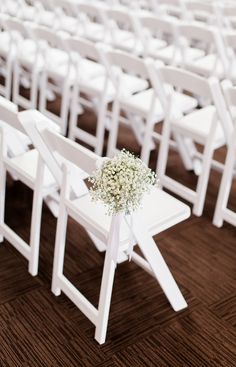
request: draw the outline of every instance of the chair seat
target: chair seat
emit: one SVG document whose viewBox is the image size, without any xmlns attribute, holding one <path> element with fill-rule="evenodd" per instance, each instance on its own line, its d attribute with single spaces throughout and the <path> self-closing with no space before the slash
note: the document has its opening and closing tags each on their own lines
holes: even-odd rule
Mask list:
<svg viewBox="0 0 236 367">
<path fill-rule="evenodd" d="M 117 47 L 127 52 L 132 52 L 136 54 L 136 55 L 140 55 L 143 54 L 144 50 L 143 43 L 138 39 L 134 37 L 134 35 L 132 35 L 132 37 L 127 38 L 129 39 L 125 39 L 116 45 L 118 46 Z"/>
<path fill-rule="evenodd" d="M 44 11 L 40 11 L 38 19 L 38 23 L 41 25 L 52 28 L 51 27 L 54 25 L 55 19 L 55 13 L 47 10 L 42 10 Z"/>
<path fill-rule="evenodd" d="M 103 75 L 92 79 L 87 80 L 83 78 L 84 79 L 79 82 L 80 90 L 80 91 L 86 94 L 97 96 L 101 96 L 103 94 L 106 81 L 106 76 Z M 115 94 L 115 89 L 113 85 L 110 81 L 108 81 L 106 93 L 106 100 L 110 102 L 113 101 Z"/>
<path fill-rule="evenodd" d="M 211 54 L 194 61 L 191 63 L 186 62 L 186 68 L 190 71 L 197 73 L 206 77 L 209 77 L 210 75 L 214 75 L 221 79 L 224 77 L 224 69 L 222 64 L 219 58 L 216 54 Z M 216 69 L 215 67 L 216 64 Z"/>
<path fill-rule="evenodd" d="M 175 130 L 187 132 L 191 137 L 193 137 L 196 142 L 200 144 L 204 144 L 209 136 L 212 122 L 215 112 L 215 106 L 208 106 L 201 109 L 195 111 L 189 114 L 181 119 L 174 120 L 172 123 Z M 225 144 L 225 139 L 223 130 L 221 126 L 220 122 L 217 122 L 217 126 L 214 138 L 214 143 L 215 147 L 219 147 Z"/>
<path fill-rule="evenodd" d="M 9 32 L 0 32 L 0 55 L 5 56 L 7 56 L 9 52 L 10 48 L 10 36 Z"/>
<path fill-rule="evenodd" d="M 177 65 L 181 65 L 183 61 L 183 57 L 181 51 L 174 46 L 173 44 L 162 49 L 154 51 L 154 52 L 149 55 L 151 56 L 160 59 L 166 63 L 170 64 L 173 63 Z M 185 60 L 188 62 L 198 59 L 204 56 L 204 51 L 194 48 L 188 47 L 185 51 Z"/>
<path fill-rule="evenodd" d="M 155 50 L 157 50 L 167 47 L 167 45 L 166 41 L 159 39 L 155 38 L 151 38 L 148 42 L 148 54 L 156 53 L 155 52 Z"/>
<path fill-rule="evenodd" d="M 20 62 L 21 64 L 30 69 L 35 65 L 36 61 L 36 56 L 37 48 L 36 44 L 33 40 L 27 39 L 25 40 L 24 40 L 17 56 L 17 58 Z M 41 70 L 43 65 L 43 61 L 42 57 L 39 57 L 37 61 L 37 65 Z"/>
<path fill-rule="evenodd" d="M 36 174 L 39 155 L 38 151 L 36 149 L 32 149 L 19 156 L 9 159 L 9 166 L 14 168 L 17 171 L 23 172 L 23 174 L 27 177 L 30 182 L 34 183 L 36 179 Z M 49 187 L 55 185 L 55 180 L 51 173 L 47 167 L 45 167 L 44 179 L 44 183 L 43 183 L 45 187 Z"/>
<path fill-rule="evenodd" d="M 104 66 L 93 61 L 92 60 L 82 59 L 79 64 L 79 68 L 77 72 L 74 67 L 70 67 L 69 72 L 68 74 L 68 63 L 61 63 L 58 65 L 54 64 L 54 68 L 52 64 L 51 66 L 46 69 L 52 78 L 60 80 L 63 79 L 67 78 L 67 81 L 71 84 L 73 84 L 78 73 L 79 79 L 80 77 L 82 81 L 87 81 L 89 80 L 105 74 L 106 71 Z"/>
<path fill-rule="evenodd" d="M 33 6 L 24 6 L 22 10 L 21 11 L 21 18 L 25 20 L 26 21 L 34 21 L 34 20 L 36 16 L 36 8 Z"/>
<path fill-rule="evenodd" d="M 61 31 L 62 30 L 68 33 L 73 34 L 77 32 L 78 30 L 78 20 L 75 18 L 68 16 L 63 16 L 58 20 Z"/>
<path fill-rule="evenodd" d="M 131 112 L 141 114 L 146 118 L 150 110 L 151 103 L 154 92 L 152 88 L 142 91 L 122 100 L 122 107 Z M 173 103 L 179 108 L 180 108 L 183 113 L 190 111 L 197 106 L 197 100 L 192 97 L 182 93 L 174 91 L 172 93 Z M 164 118 L 164 114 L 163 109 L 159 100 L 160 99 L 156 99 L 155 107 L 154 112 L 154 122 L 161 122 Z"/>
<path fill-rule="evenodd" d="M 150 194 L 145 194 L 140 212 L 143 220 L 152 236 L 157 234 L 166 229 L 186 219 L 190 216 L 190 211 L 189 207 L 160 189 L 154 187 Z M 103 236 L 107 241 L 111 222 L 111 216 L 106 214 L 106 209 L 102 203 L 96 203 L 92 200 L 89 194 L 70 202 L 71 210 L 76 212 L 95 227 Z M 125 221 L 122 223 L 120 236 L 122 244 L 128 242 L 130 238 L 130 232 Z"/>
<path fill-rule="evenodd" d="M 120 85 L 121 83 L 121 89 L 124 95 L 130 95 L 128 94 L 139 92 L 139 91 L 147 89 L 148 85 L 148 83 L 147 81 L 133 75 L 126 74 L 122 74 Z"/>
<path fill-rule="evenodd" d="M 84 36 L 89 39 L 96 42 L 101 41 L 103 41 L 104 38 L 106 33 L 105 31 L 105 27 L 102 24 L 89 22 L 85 24 Z"/>
<path fill-rule="evenodd" d="M 133 113 L 135 113 L 142 114 L 144 118 L 145 116 L 146 118 L 149 113 L 154 91 L 152 88 L 142 91 L 122 100 L 121 101 L 121 108 L 122 108 Z M 162 107 L 160 101 L 156 99 L 154 111 L 153 118 L 156 122 L 163 120 L 164 116 L 163 108 Z"/>
</svg>

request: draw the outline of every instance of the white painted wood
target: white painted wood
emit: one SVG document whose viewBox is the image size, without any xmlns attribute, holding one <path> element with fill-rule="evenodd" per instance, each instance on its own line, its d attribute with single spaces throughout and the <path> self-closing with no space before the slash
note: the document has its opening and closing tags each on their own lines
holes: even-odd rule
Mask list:
<svg viewBox="0 0 236 367">
<path fill-rule="evenodd" d="M 185 308 L 187 305 L 182 295 L 152 238 L 152 236 L 165 230 L 185 219 L 190 215 L 189 208 L 185 205 L 161 190 L 155 188 L 150 195 L 145 196 L 140 214 L 143 220 L 134 226 L 128 227 L 122 214 L 111 216 L 106 215 L 106 210 L 103 204 L 93 202 L 88 192 L 76 197 L 71 198 L 73 180 L 69 172 L 71 163 L 91 174 L 95 169 L 98 156 L 66 138 L 44 127 L 37 129 L 53 158 L 59 155 L 63 158 L 63 180 L 60 184 L 61 189 L 60 202 L 60 208 L 57 227 L 52 285 L 52 290 L 55 295 L 59 295 L 62 290 L 95 325 L 95 339 L 101 344 L 105 342 L 115 270 L 118 262 L 128 259 L 128 254 L 131 236 L 132 232 L 145 256 L 146 260 L 133 253 L 135 262 L 157 279 L 175 311 Z M 106 251 L 100 293 L 98 309 L 96 310 L 84 296 L 63 274 L 67 219 L 68 215 L 83 226 L 91 234 L 100 240 L 106 247 Z"/>
</svg>

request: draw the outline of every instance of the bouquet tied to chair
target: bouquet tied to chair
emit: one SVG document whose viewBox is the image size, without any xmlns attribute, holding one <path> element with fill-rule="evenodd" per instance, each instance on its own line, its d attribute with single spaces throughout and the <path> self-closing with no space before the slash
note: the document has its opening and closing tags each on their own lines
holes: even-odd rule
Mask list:
<svg viewBox="0 0 236 367">
<path fill-rule="evenodd" d="M 124 149 L 111 159 L 107 158 L 101 158 L 98 162 L 98 168 L 89 179 L 92 184 L 90 191 L 93 201 L 102 201 L 107 210 L 107 214 L 110 215 L 124 214 L 128 225 L 132 228 L 132 214 L 141 207 L 144 194 L 150 192 L 151 188 L 157 184 L 157 175 L 139 158 L 125 149 Z M 132 251 L 133 246 L 131 243 L 130 248 L 130 256 Z"/>
</svg>

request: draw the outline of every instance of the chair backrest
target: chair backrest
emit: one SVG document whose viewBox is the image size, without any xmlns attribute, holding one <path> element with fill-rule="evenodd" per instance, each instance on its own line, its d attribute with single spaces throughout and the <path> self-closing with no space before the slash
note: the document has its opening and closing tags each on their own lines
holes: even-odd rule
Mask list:
<svg viewBox="0 0 236 367">
<path fill-rule="evenodd" d="M 17 106 L 13 103 L 3 97 L 0 96 L 0 117 L 1 121 L 2 121 L 10 126 L 10 127 L 15 129 L 24 134 L 25 134 L 25 130 L 24 129 L 20 123 L 17 116 L 18 112 Z"/>
<path fill-rule="evenodd" d="M 134 13 L 128 12 L 125 8 L 121 7 L 115 7 L 106 10 L 106 16 L 109 21 L 114 21 L 117 27 L 117 28 L 121 29 L 126 30 L 132 33 L 137 42 L 138 40 L 143 41 L 143 39 L 141 27 L 139 22 L 138 19 Z M 111 31 L 111 35 L 113 38 L 113 42 L 116 42 L 116 28 L 111 28 L 110 31 Z M 135 42 L 134 45 L 135 47 Z"/>
<path fill-rule="evenodd" d="M 214 15 L 215 17 L 216 7 L 214 2 L 198 1 L 187 1 L 186 0 L 185 5 L 187 12 L 189 12 L 191 17 L 197 19 L 201 20 L 205 20 L 209 21 Z"/>
<path fill-rule="evenodd" d="M 175 37 L 178 30 L 176 26 L 178 24 L 176 20 L 175 19 L 171 19 L 167 17 L 162 17 L 149 14 L 147 15 L 143 15 L 139 18 L 142 25 L 145 28 L 153 35 L 167 35 L 173 37 Z"/>
<path fill-rule="evenodd" d="M 4 135 L 5 141 L 5 145 L 7 149 L 7 153 L 9 157 L 14 157 L 25 153 L 28 149 L 30 142 L 26 135 L 26 133 L 24 129 L 20 123 L 17 116 L 18 112 L 17 105 L 2 97 L 0 97 L 0 127 Z"/>
<path fill-rule="evenodd" d="M 9 18 L 5 20 L 5 23 L 8 30 L 12 30 L 24 35 L 26 33 L 26 29 L 25 28 L 24 23 L 16 18 Z"/>
<path fill-rule="evenodd" d="M 229 144 L 231 137 L 233 128 L 231 119 L 229 118 L 229 114 L 223 96 L 218 79 L 214 77 L 207 79 L 190 72 L 180 69 L 173 67 L 160 67 L 157 71 L 159 78 L 159 82 L 169 84 L 178 90 L 179 89 L 199 97 L 204 98 L 209 101 L 209 104 L 213 104 L 215 106 L 217 115 L 220 121 L 223 130 L 225 135 L 226 142 Z M 169 109 L 172 107 L 170 102 Z M 178 108 L 175 104 L 174 109 Z"/>
<path fill-rule="evenodd" d="M 92 18 L 99 16 L 101 15 L 100 11 L 103 10 L 107 9 L 107 7 L 106 5 L 101 3 L 102 2 L 98 2 L 94 1 L 96 2 L 89 2 L 91 3 L 85 2 L 78 2 L 78 7 L 79 11 L 80 11 L 86 14 Z"/>
<path fill-rule="evenodd" d="M 66 44 L 65 39 L 66 38 L 60 35 L 60 36 L 54 31 L 52 31 L 45 27 L 36 26 L 36 27 L 32 29 L 35 37 L 38 41 L 42 41 L 46 43 L 51 47 L 66 51 L 68 50 Z"/>
<path fill-rule="evenodd" d="M 80 56 L 83 58 L 87 58 L 93 60 L 97 62 L 100 60 L 100 54 L 96 45 L 92 42 L 83 38 L 77 37 L 75 38 L 68 38 L 67 40 L 67 44 L 71 52 L 75 52 Z"/>
<path fill-rule="evenodd" d="M 230 79 L 232 77 L 232 73 L 234 72 L 235 61 L 236 53 L 236 35 L 235 31 L 226 31 L 228 32 L 224 32 L 224 36 L 225 48 L 227 54 L 228 66 L 227 73 L 227 77 Z"/>
<path fill-rule="evenodd" d="M 53 7 L 54 5 L 52 0 L 40 0 L 40 2 L 43 6 L 45 10 L 47 10 L 52 11 L 53 9 Z"/>
<path fill-rule="evenodd" d="M 214 43 L 215 41 L 215 37 L 214 30 L 210 27 L 203 24 L 199 24 L 195 22 L 185 22 L 178 25 L 178 30 L 181 36 L 191 40 L 199 41 L 205 43 Z"/>
<path fill-rule="evenodd" d="M 186 22 L 178 26 L 179 32 L 179 37 L 186 39 L 190 43 L 196 44 L 196 41 L 198 41 L 206 52 L 212 53 L 213 52 L 217 54 L 223 65 L 225 72 L 228 66 L 228 62 L 225 53 L 225 49 L 223 39 L 221 33 L 217 27 L 213 27 L 202 24 L 198 24 L 191 22 Z"/>
<path fill-rule="evenodd" d="M 54 0 L 53 2 L 54 8 L 60 8 L 63 13 L 65 13 L 65 15 L 72 16 L 72 17 L 75 16 L 75 6 L 73 6 L 73 2 L 72 1 L 62 0 Z"/>
<path fill-rule="evenodd" d="M 24 111 L 19 113 L 19 120 L 38 151 L 59 185 L 60 186 L 62 182 L 62 171 L 61 162 L 67 161 L 81 170 L 89 174 L 92 174 L 96 168 L 97 155 L 78 144 L 60 135 L 56 124 L 47 119 L 41 114 L 34 110 L 29 111 Z M 78 192 L 79 183 L 73 182 L 72 181 L 71 186 L 74 193 Z"/>
<path fill-rule="evenodd" d="M 99 157 L 94 153 L 75 142 L 47 128 L 42 129 L 39 127 L 41 136 L 48 147 L 53 154 L 57 154 L 70 163 L 76 166 L 76 167 L 90 175 L 96 170 L 96 163 Z"/>
<path fill-rule="evenodd" d="M 224 80 L 221 84 L 224 95 L 228 108 L 235 130 L 236 130 L 236 87 L 232 85 L 232 82 L 228 80 Z"/>
<path fill-rule="evenodd" d="M 207 98 L 212 100 L 211 90 L 210 89 L 209 84 L 206 79 L 202 77 L 185 70 L 170 66 L 164 66 L 158 68 L 157 73 L 161 82 L 161 83 L 165 83 L 169 84 L 177 89 L 183 90 L 190 93 Z"/>
<path fill-rule="evenodd" d="M 61 169 L 58 162 L 52 154 L 42 138 L 39 132 L 39 128 L 51 128 L 49 129 L 59 132 L 59 127 L 54 122 L 48 119 L 36 110 L 30 110 L 26 111 L 23 111 L 18 114 L 18 118 L 21 125 L 31 140 L 34 146 L 38 151 L 44 161 L 48 166 L 58 184 L 60 185 L 62 177 Z"/>
<path fill-rule="evenodd" d="M 149 77 L 145 63 L 142 59 L 128 53 L 118 50 L 110 50 L 112 51 L 107 51 L 106 56 L 108 60 L 111 67 L 113 66 L 118 67 L 121 71 L 126 72 L 133 75 L 136 75 L 144 79 L 149 79 Z"/>
</svg>

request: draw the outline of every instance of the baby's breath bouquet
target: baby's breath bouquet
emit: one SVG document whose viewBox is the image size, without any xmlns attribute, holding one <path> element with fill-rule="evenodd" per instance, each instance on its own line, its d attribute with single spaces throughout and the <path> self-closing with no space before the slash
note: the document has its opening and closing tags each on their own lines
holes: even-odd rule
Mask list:
<svg viewBox="0 0 236 367">
<path fill-rule="evenodd" d="M 123 212 L 126 214 L 130 214 L 140 207 L 144 193 L 149 192 L 152 186 L 156 184 L 156 174 L 142 162 L 143 161 L 124 149 L 111 159 L 105 159 L 101 165 L 90 179 L 92 186 L 90 190 L 93 200 L 98 201 L 102 201 L 108 209 L 108 214 L 115 214 Z"/>
</svg>

